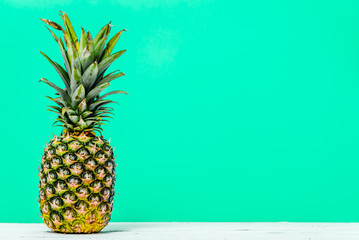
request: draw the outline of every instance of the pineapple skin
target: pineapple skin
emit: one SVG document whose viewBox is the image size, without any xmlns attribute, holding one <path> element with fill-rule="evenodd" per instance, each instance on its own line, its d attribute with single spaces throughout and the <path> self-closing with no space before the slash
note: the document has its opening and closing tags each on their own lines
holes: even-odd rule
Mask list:
<svg viewBox="0 0 359 240">
<path fill-rule="evenodd" d="M 109 222 L 113 208 L 115 176 L 115 166 L 113 150 L 108 141 L 101 137 L 97 137 L 93 132 L 83 132 L 81 133 L 68 133 L 54 138 L 47 145 L 43 154 L 40 169 L 39 200 L 41 216 L 45 224 L 51 229 L 56 232 L 67 233 L 93 233 L 101 231 Z"/>
</svg>

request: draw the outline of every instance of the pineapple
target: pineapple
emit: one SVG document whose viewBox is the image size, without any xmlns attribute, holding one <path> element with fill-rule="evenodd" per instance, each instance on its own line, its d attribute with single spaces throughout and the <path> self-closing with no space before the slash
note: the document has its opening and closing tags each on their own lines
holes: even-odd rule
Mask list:
<svg viewBox="0 0 359 240">
<path fill-rule="evenodd" d="M 115 170 L 114 153 L 109 141 L 103 138 L 101 133 L 103 122 L 110 118 L 114 109 L 105 105 L 115 102 L 105 98 L 112 94 L 128 94 L 123 91 L 112 91 L 102 95 L 102 92 L 109 86 L 111 81 L 125 75 L 117 71 L 105 74 L 110 65 L 126 51 L 111 52 L 125 28 L 117 33 L 107 42 L 111 28 L 110 23 L 105 25 L 94 38 L 90 33 L 82 28 L 80 40 L 78 39 L 67 14 L 60 11 L 60 15 L 63 21 L 64 27 L 50 20 L 41 19 L 43 22 L 62 33 L 63 40 L 48 28 L 52 36 L 59 45 L 64 62 L 64 68 L 59 64 L 53 61 L 45 54 L 41 52 L 56 70 L 64 84 L 64 88 L 58 86 L 44 78 L 40 80 L 55 89 L 57 96 L 49 99 L 54 102 L 56 106 L 49 106 L 49 110 L 57 114 L 57 118 L 54 123 L 64 128 L 60 136 L 56 136 L 48 143 L 42 156 L 40 171 L 39 198 L 40 211 L 44 222 L 49 228 L 56 232 L 69 233 L 91 233 L 98 232 L 108 224 L 113 207 L 114 195 Z"/>
</svg>

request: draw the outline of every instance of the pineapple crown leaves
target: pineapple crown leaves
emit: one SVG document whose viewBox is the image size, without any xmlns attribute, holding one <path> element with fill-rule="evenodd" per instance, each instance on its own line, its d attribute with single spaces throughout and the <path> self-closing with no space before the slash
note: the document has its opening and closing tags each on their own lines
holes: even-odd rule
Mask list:
<svg viewBox="0 0 359 240">
<path fill-rule="evenodd" d="M 62 38 L 57 36 L 51 29 L 46 26 L 59 46 L 64 63 L 64 67 L 50 59 L 45 53 L 40 52 L 51 64 L 59 75 L 65 87 L 61 88 L 43 77 L 40 81 L 46 83 L 55 90 L 58 97 L 54 98 L 46 96 L 57 105 L 55 106 L 49 106 L 48 110 L 56 113 L 58 117 L 54 124 L 58 123 L 71 132 L 94 131 L 102 131 L 101 125 L 104 125 L 103 121 L 108 121 L 104 118 L 111 118 L 113 108 L 104 106 L 115 102 L 104 98 L 113 94 L 128 94 L 123 91 L 111 91 L 105 94 L 101 94 L 110 84 L 110 82 L 124 75 L 122 72 L 115 71 L 105 75 L 106 71 L 112 63 L 122 55 L 127 50 L 123 50 L 113 53 L 112 52 L 119 38 L 125 29 L 120 30 L 109 40 L 109 35 L 112 25 L 109 23 L 102 27 L 93 39 L 90 32 L 82 28 L 80 38 L 77 37 L 68 15 L 64 12 L 60 11 L 60 17 L 62 18 L 64 27 L 50 20 L 39 18 L 45 23 L 54 29 L 62 32 Z"/>
</svg>

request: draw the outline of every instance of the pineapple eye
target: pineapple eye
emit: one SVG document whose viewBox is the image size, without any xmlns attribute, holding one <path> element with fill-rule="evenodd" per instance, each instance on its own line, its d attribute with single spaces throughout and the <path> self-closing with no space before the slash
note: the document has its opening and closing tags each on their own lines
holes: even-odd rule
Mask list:
<svg viewBox="0 0 359 240">
<path fill-rule="evenodd" d="M 95 193 L 91 194 L 88 198 L 88 200 L 91 202 L 100 202 L 101 200 L 101 196 L 99 194 Z"/>
<path fill-rule="evenodd" d="M 77 197 L 73 192 L 69 191 L 65 192 L 62 196 L 63 198 L 67 200 L 74 201 L 78 198 Z"/>
<path fill-rule="evenodd" d="M 50 203 L 55 206 L 60 207 L 64 204 L 61 198 L 57 197 L 53 197 L 50 199 Z"/>
<path fill-rule="evenodd" d="M 61 175 L 66 175 L 64 176 L 69 175 L 71 174 L 71 173 L 69 169 L 65 167 L 61 167 L 57 169 L 57 172 Z"/>
<path fill-rule="evenodd" d="M 80 187 L 76 189 L 76 192 L 83 195 L 87 195 L 91 192 L 90 191 L 87 187 L 82 186 L 84 187 Z"/>
<path fill-rule="evenodd" d="M 46 185 L 45 190 L 48 194 L 54 194 L 55 193 L 55 189 L 54 188 L 51 184 L 47 184 L 49 185 Z"/>
<path fill-rule="evenodd" d="M 98 204 L 100 205 L 96 208 L 100 211 L 102 212 L 106 212 L 110 209 L 109 208 L 108 204 L 103 202 L 104 203 Z"/>
<path fill-rule="evenodd" d="M 39 195 L 42 197 L 46 197 L 46 195 L 44 189 L 40 189 Z"/>
<path fill-rule="evenodd" d="M 95 169 L 95 173 L 99 174 L 103 174 L 106 173 L 106 169 L 104 167 L 100 166 Z"/>
<path fill-rule="evenodd" d="M 105 166 L 109 167 L 113 167 L 113 162 L 109 160 L 105 162 Z"/>
<path fill-rule="evenodd" d="M 70 176 L 67 180 L 68 183 L 71 184 L 78 185 L 82 183 L 82 181 L 79 177 L 75 176 Z"/>
<path fill-rule="evenodd" d="M 73 160 L 73 161 L 77 160 L 77 156 L 75 154 L 71 153 L 69 155 L 71 160 Z"/>
<path fill-rule="evenodd" d="M 83 162 L 87 165 L 96 166 L 97 164 L 96 160 L 93 159 L 93 158 L 89 158 L 87 159 Z"/>
<path fill-rule="evenodd" d="M 64 158 L 68 158 L 73 161 L 77 160 L 77 156 L 73 153 L 71 152 L 67 152 L 69 153 L 65 153 L 63 156 Z"/>
<path fill-rule="evenodd" d="M 114 173 L 114 166 L 113 161 L 109 160 L 107 160 L 104 165 L 107 169 L 108 171 Z"/>
<path fill-rule="evenodd" d="M 99 188 L 103 187 L 103 185 L 102 181 L 98 180 L 96 180 L 90 184 L 90 187 L 95 188 Z"/>
<path fill-rule="evenodd" d="M 57 147 L 58 150 L 60 151 L 64 151 L 68 150 L 68 148 L 66 144 L 62 143 L 60 143 Z"/>
<path fill-rule="evenodd" d="M 90 155 L 90 152 L 85 148 L 79 148 L 81 149 L 77 150 L 77 153 L 80 155 L 84 155 L 85 156 Z"/>
<path fill-rule="evenodd" d="M 75 148 L 76 149 L 80 146 L 82 145 L 78 142 L 80 141 L 74 140 L 69 143 L 70 148 Z"/>
<path fill-rule="evenodd" d="M 51 165 L 50 161 L 45 161 L 43 165 L 45 167 L 43 168 L 49 169 L 53 166 Z"/>
<path fill-rule="evenodd" d="M 63 190 L 67 188 L 67 183 L 66 185 L 65 181 L 61 180 L 57 180 L 54 185 L 55 185 L 56 188 Z"/>
<path fill-rule="evenodd" d="M 107 174 L 104 178 L 103 180 L 106 182 L 108 182 L 112 180 L 112 176 L 109 174 Z"/>
<path fill-rule="evenodd" d="M 48 178 L 53 179 L 57 179 L 58 178 L 57 173 L 53 170 L 49 172 L 48 177 Z"/>
<path fill-rule="evenodd" d="M 47 202 L 45 202 L 43 206 L 45 209 L 50 209 L 51 207 L 49 203 Z"/>
<path fill-rule="evenodd" d="M 91 148 L 92 147 L 97 147 L 97 144 L 91 141 L 87 143 L 87 146 Z"/>
<path fill-rule="evenodd" d="M 78 163 L 78 162 L 73 164 L 69 167 L 72 169 L 83 170 L 84 168 L 83 164 L 82 163 Z"/>
<path fill-rule="evenodd" d="M 101 194 L 105 196 L 110 195 L 111 191 L 108 187 L 106 187 L 101 190 Z"/>
<path fill-rule="evenodd" d="M 107 221 L 111 220 L 110 219 L 110 215 L 111 214 L 107 213 L 102 217 L 102 220 Z"/>
<path fill-rule="evenodd" d="M 55 148 L 52 147 L 48 149 L 48 151 L 51 155 L 55 155 L 56 151 Z"/>
<path fill-rule="evenodd" d="M 67 207 L 63 209 L 63 212 L 65 216 L 70 217 L 75 217 L 76 215 L 76 211 L 74 210 L 70 207 Z"/>
<path fill-rule="evenodd" d="M 95 176 L 93 172 L 89 171 L 86 171 L 82 173 L 81 176 L 82 179 L 89 179 L 90 180 L 95 178 Z"/>
<path fill-rule="evenodd" d="M 48 213 L 51 209 L 51 207 L 49 203 L 47 202 L 45 202 L 42 208 L 42 210 L 44 213 Z"/>
<path fill-rule="evenodd" d="M 104 145 L 103 148 L 104 151 L 108 151 L 112 148 L 108 145 Z"/>
<path fill-rule="evenodd" d="M 62 157 L 54 156 L 51 160 L 54 165 L 61 165 L 63 162 L 61 158 Z"/>
<path fill-rule="evenodd" d="M 77 210 L 84 209 L 88 209 L 89 205 L 89 204 L 82 200 L 78 200 L 80 201 L 77 201 L 75 205 L 75 209 L 79 209 Z"/>
<path fill-rule="evenodd" d="M 98 151 L 100 152 L 97 152 L 95 156 L 98 158 L 103 158 L 105 155 L 106 154 L 102 151 Z"/>
<path fill-rule="evenodd" d="M 56 211 L 52 211 L 50 214 L 50 218 L 54 221 L 55 221 L 59 222 L 63 220 L 61 214 L 60 214 Z"/>
<path fill-rule="evenodd" d="M 47 183 L 47 181 L 46 174 L 43 174 L 41 178 L 41 182 L 45 184 Z"/>
</svg>

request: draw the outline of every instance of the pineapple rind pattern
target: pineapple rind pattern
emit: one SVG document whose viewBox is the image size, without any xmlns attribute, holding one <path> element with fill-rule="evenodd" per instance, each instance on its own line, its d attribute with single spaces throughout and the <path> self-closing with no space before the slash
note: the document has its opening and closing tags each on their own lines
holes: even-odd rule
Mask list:
<svg viewBox="0 0 359 240">
<path fill-rule="evenodd" d="M 77 135 L 68 133 L 53 139 L 48 143 L 42 156 L 40 172 L 39 199 L 40 209 L 41 215 L 46 225 L 55 232 L 72 233 L 89 233 L 98 232 L 108 224 L 113 207 L 115 175 L 115 166 L 113 150 L 108 141 L 91 133 L 83 133 Z"/>
</svg>

